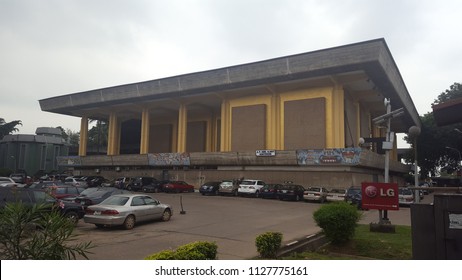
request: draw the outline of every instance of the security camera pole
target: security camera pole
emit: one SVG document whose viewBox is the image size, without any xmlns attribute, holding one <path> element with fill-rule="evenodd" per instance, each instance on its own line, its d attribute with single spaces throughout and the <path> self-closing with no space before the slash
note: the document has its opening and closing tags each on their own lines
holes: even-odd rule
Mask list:
<svg viewBox="0 0 462 280">
<path fill-rule="evenodd" d="M 403 108 L 396 109 L 398 110 L 391 111 L 391 106 L 390 99 L 385 98 L 384 103 L 387 113 L 384 115 L 374 118 L 373 121 L 376 124 L 385 124 L 387 130 L 386 135 L 386 141 L 382 143 L 382 147 L 385 151 L 385 158 L 384 179 L 385 183 L 389 183 L 389 169 L 390 155 L 390 151 L 393 147 L 394 136 L 394 132 L 391 132 L 391 119 L 400 116 L 405 112 Z M 386 210 L 379 210 L 379 224 L 388 223 L 388 211 Z"/>
</svg>

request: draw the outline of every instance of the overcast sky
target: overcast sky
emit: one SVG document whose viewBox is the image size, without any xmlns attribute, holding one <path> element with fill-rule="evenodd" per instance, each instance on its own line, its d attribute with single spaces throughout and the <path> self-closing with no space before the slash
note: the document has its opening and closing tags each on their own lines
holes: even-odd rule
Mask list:
<svg viewBox="0 0 462 280">
<path fill-rule="evenodd" d="M 430 112 L 432 102 L 455 82 L 462 82 L 462 17 L 462 1 L 390 0 L 217 0 L 42 0 L 0 0 L 0 117 L 8 121 L 21 120 L 23 124 L 18 133 L 33 134 L 38 126 L 58 126 L 75 131 L 79 131 L 80 119 L 41 111 L 38 100 L 51 97 L 99 88 L 154 79 L 269 59 L 380 38 L 385 38 L 419 114 Z"/>
</svg>

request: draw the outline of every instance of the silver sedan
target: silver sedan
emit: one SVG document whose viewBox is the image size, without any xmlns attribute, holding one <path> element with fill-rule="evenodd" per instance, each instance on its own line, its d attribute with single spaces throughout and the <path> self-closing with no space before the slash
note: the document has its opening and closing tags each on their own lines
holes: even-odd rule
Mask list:
<svg viewBox="0 0 462 280">
<path fill-rule="evenodd" d="M 135 225 L 135 223 L 144 221 L 155 220 L 169 221 L 173 213 L 172 207 L 169 205 L 160 203 L 159 201 L 147 195 L 139 194 L 120 194 L 111 196 L 103 201 L 99 204 L 87 207 L 84 219 L 85 222 L 94 224 L 98 227 L 111 226 L 122 226 L 126 229 L 132 229 Z"/>
</svg>

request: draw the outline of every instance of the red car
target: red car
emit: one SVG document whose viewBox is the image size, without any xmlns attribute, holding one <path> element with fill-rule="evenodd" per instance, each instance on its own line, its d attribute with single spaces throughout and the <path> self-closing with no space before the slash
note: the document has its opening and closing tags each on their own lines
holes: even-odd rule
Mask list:
<svg viewBox="0 0 462 280">
<path fill-rule="evenodd" d="M 183 181 L 170 181 L 170 182 L 163 185 L 163 191 L 166 192 L 173 192 L 177 193 L 184 192 L 194 192 L 195 188 L 195 187 Z"/>
</svg>

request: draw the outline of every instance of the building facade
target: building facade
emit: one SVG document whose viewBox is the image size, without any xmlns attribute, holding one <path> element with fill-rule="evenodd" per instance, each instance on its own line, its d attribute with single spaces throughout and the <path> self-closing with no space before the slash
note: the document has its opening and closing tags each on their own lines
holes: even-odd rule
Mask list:
<svg viewBox="0 0 462 280">
<path fill-rule="evenodd" d="M 58 165 L 58 158 L 64 156 L 68 156 L 69 147 L 62 137 L 60 129 L 47 127 L 38 127 L 35 135 L 20 134 L 12 135 L 6 135 L 0 142 L 0 168 L 8 169 L 14 172 L 19 170 L 24 171 L 30 176 L 38 174 L 44 174 L 59 171 L 65 168 Z"/>
<path fill-rule="evenodd" d="M 293 181 L 304 185 L 319 184 L 327 186 L 343 186 L 358 185 L 363 181 L 379 181 L 383 178 L 384 160 L 381 149 L 387 133 L 382 124 L 376 124 L 373 120 L 387 112 L 383 99 L 390 100 L 393 110 L 401 109 L 403 114 L 389 122 L 393 132 L 406 132 L 411 125 L 420 125 L 419 117 L 396 65 L 384 40 L 378 39 L 345 46 L 190 74 L 76 93 L 40 100 L 42 110 L 81 118 L 81 138 L 78 157 L 59 157 L 60 166 L 71 168 L 77 173 L 101 173 L 108 177 L 120 176 L 121 172 L 134 175 L 144 175 L 167 179 L 183 179 L 197 185 L 204 181 L 234 178 L 256 178 L 272 182 Z M 103 156 L 87 156 L 88 119 L 104 120 L 109 125 L 107 154 Z M 393 160 L 390 170 L 392 180 L 398 181 L 408 169 L 397 162 L 395 141 L 390 153 Z"/>
</svg>

